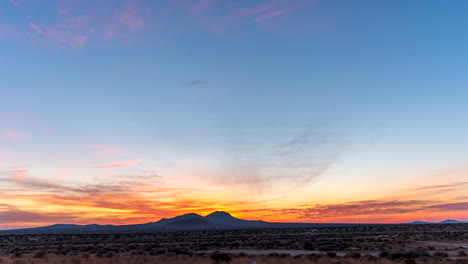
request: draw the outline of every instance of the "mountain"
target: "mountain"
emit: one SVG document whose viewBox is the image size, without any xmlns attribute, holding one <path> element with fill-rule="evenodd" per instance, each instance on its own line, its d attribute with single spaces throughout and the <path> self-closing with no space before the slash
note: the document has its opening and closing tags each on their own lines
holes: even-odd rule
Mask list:
<svg viewBox="0 0 468 264">
<path fill-rule="evenodd" d="M 193 213 L 188 213 L 190 214 L 186 214 L 174 217 L 175 218 L 166 219 L 168 218 L 162 218 L 162 219 L 158 221 L 153 223 L 153 224 L 164 225 L 169 224 L 180 221 L 190 219 L 200 219 L 204 218 L 200 215 Z"/>
<path fill-rule="evenodd" d="M 262 221 L 258 221 L 244 220 L 236 218 L 229 214 L 230 213 L 220 211 L 216 211 L 204 217 L 207 221 L 220 225 L 226 226 L 241 227 L 265 227 L 265 228 L 270 226 L 274 223 L 270 223 Z"/>
<path fill-rule="evenodd" d="M 447 224 L 462 223 L 467 223 L 465 222 L 456 220 L 448 219 L 440 222 L 439 223 L 443 224 Z"/>
<path fill-rule="evenodd" d="M 86 225 L 62 224 L 55 224 L 55 225 L 33 228 L 18 229 L 10 230 L 6 230 L 0 231 L 0 234 L 46 234 L 79 233 L 103 233 L 112 232 L 116 226 L 110 225 L 98 225 L 94 224 Z"/>
<path fill-rule="evenodd" d="M 179 231 L 204 230 L 209 230 L 226 229 L 225 227 L 211 222 L 203 218 L 192 218 L 190 219 L 186 219 L 174 222 L 168 224 L 164 227 L 166 231 Z"/>
<path fill-rule="evenodd" d="M 468 222 L 464 221 L 452 220 L 453 219 L 449 219 L 439 222 L 431 222 L 419 221 L 415 221 L 407 223 L 403 223 L 406 224 L 451 224 L 464 223 L 468 223 Z"/>
<path fill-rule="evenodd" d="M 226 212 L 216 211 L 204 217 L 194 213 L 185 214 L 171 218 L 163 218 L 158 221 L 149 223 L 128 225 L 101 225 L 93 224 L 87 225 L 59 224 L 42 227 L 0 231 L 0 235 L 5 234 L 61 234 L 84 233 L 143 233 L 154 232 L 177 231 L 208 230 L 248 229 L 283 228 L 312 228 L 322 226 L 342 226 L 351 224 L 323 224 L 301 223 L 279 223 L 267 222 L 259 220 L 245 220 L 237 218 Z"/>
<path fill-rule="evenodd" d="M 433 224 L 431 222 L 419 221 L 412 221 L 414 222 L 404 223 L 405 224 Z"/>
</svg>

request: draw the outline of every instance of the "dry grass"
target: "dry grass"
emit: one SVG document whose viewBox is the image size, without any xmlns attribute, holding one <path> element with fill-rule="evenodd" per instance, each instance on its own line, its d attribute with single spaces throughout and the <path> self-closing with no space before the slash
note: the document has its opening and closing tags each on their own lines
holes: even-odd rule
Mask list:
<svg viewBox="0 0 468 264">
<path fill-rule="evenodd" d="M 310 229 L 240 230 L 146 233 L 98 234 L 0 235 L 0 264 L 155 264 L 159 263 L 178 264 L 186 263 L 197 264 L 214 264 L 207 252 L 216 250 L 243 249 L 252 249 L 273 251 L 278 250 L 289 251 L 304 250 L 329 253 L 329 255 L 305 255 L 297 257 L 281 253 L 272 253 L 267 256 L 259 256 L 251 257 L 241 254 L 232 257 L 230 264 L 251 264 L 254 260 L 258 264 L 266 263 L 277 264 L 297 264 L 301 263 L 320 264 L 357 264 L 361 263 L 386 264 L 415 264 L 411 261 L 404 263 L 406 259 L 414 258 L 417 264 L 468 264 L 468 258 L 465 245 L 468 241 L 468 224 L 447 225 L 391 225 L 326 227 Z M 332 252 L 336 252 L 341 256 L 346 253 L 345 257 L 336 257 Z M 425 241 L 437 243 L 426 244 Z M 378 257 L 366 256 L 370 254 Z"/>
<path fill-rule="evenodd" d="M 98 257 L 94 255 L 89 256 L 85 254 L 80 256 L 64 256 L 48 254 L 39 256 L 32 254 L 17 257 L 9 256 L 0 257 L 0 264 L 160 264 L 211 264 L 215 263 L 209 257 L 191 256 L 133 256 L 126 254 L 115 254 L 111 256 L 103 257 Z M 312 256 L 307 255 L 299 257 L 284 257 L 258 256 L 253 257 L 249 256 L 240 256 L 234 257 L 230 264 L 251 264 L 254 260 L 258 264 L 266 263 L 273 264 L 300 264 L 304 263 L 317 264 L 356 264 L 363 263 L 382 264 L 392 264 L 399 263 L 403 264 L 405 260 L 391 260 L 379 258 L 369 258 L 363 257 L 359 259 L 347 258 L 330 258 L 326 256 Z M 433 257 L 417 259 L 415 263 L 430 264 L 468 264 L 468 258 L 458 259 L 436 258 Z"/>
</svg>

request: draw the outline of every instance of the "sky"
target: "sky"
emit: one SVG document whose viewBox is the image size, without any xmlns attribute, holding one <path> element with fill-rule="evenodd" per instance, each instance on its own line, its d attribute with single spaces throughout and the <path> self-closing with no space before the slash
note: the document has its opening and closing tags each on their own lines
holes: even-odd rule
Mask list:
<svg viewBox="0 0 468 264">
<path fill-rule="evenodd" d="M 221 209 L 243 219 L 289 222 L 397 223 L 415 221 L 468 220 L 468 66 L 468 1 L 287 0 L 0 0 L 0 229 L 40 226 L 58 223 L 83 224 L 125 224 L 144 223 L 192 212 L 204 215 Z"/>
</svg>

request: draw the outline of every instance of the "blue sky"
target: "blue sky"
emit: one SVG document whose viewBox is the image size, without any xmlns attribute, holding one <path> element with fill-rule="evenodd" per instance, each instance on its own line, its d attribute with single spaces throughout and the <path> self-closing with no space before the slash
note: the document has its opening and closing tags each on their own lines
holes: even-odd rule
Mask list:
<svg viewBox="0 0 468 264">
<path fill-rule="evenodd" d="M 208 198 L 193 194 L 194 201 L 205 201 L 222 197 L 245 197 L 247 203 L 286 196 L 290 197 L 265 207 L 276 210 L 304 202 L 333 203 L 359 202 L 363 199 L 422 200 L 420 192 L 396 198 L 394 192 L 406 186 L 435 186 L 462 182 L 455 190 L 432 194 L 431 203 L 466 203 L 466 174 L 458 172 L 432 176 L 467 167 L 468 145 L 466 115 L 468 111 L 468 78 L 464 72 L 468 67 L 467 2 L 463 1 L 283 1 L 279 0 L 237 1 L 116 1 L 111 5 L 105 1 L 67 1 L 1 0 L 0 5 L 0 90 L 2 95 L 0 101 L 0 164 L 4 179 L 56 181 L 72 186 L 109 182 L 117 175 L 126 174 L 130 180 L 134 175 L 152 171 L 165 179 L 157 184 L 170 188 L 196 188 L 214 194 Z M 31 211 L 30 207 L 17 202 L 4 210 L 7 214 L 14 210 Z M 121 164 L 104 173 L 95 167 Z M 354 220 L 346 217 L 330 215 L 327 219 Z M 466 217 L 467 209 L 456 211 L 457 217 Z M 73 217 L 70 221 L 100 221 L 106 218 L 82 220 Z M 386 221 L 394 216 L 387 215 L 371 221 Z M 330 191 L 335 188 L 342 194 L 331 197 Z M 295 215 L 296 219 L 311 221 L 317 220 Z M 160 214 L 164 216 L 177 213 L 169 210 Z M 36 195 L 41 195 L 41 190 L 30 190 Z M 205 205 L 192 210 L 208 210 Z M 435 217 L 444 217 L 441 212 L 434 212 Z M 21 184 L 8 181 L 13 187 Z"/>
</svg>

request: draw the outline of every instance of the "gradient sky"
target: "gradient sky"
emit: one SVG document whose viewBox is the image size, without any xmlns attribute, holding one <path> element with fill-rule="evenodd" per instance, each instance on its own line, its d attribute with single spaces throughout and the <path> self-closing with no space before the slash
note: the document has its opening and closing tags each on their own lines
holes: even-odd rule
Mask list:
<svg viewBox="0 0 468 264">
<path fill-rule="evenodd" d="M 467 1 L 286 0 L 160 0 L 0 0 L 0 229 L 63 223 L 127 224 L 148 222 L 191 212 L 206 214 L 216 210 L 225 210 L 240 218 L 274 221 L 320 222 L 403 222 L 416 220 L 439 221 L 447 218 L 468 220 L 468 38 Z"/>
</svg>

